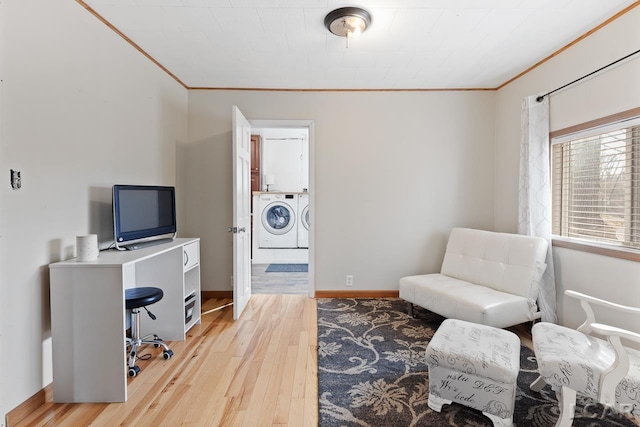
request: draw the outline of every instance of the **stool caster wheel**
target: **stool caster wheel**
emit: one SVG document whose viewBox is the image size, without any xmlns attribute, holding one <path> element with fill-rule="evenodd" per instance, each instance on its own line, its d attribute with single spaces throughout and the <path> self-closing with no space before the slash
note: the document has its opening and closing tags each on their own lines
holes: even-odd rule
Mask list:
<svg viewBox="0 0 640 427">
<path fill-rule="evenodd" d="M 163 358 L 166 360 L 170 359 L 173 355 L 173 351 L 171 350 L 167 350 L 163 351 Z"/>
<path fill-rule="evenodd" d="M 139 366 L 135 365 L 134 367 L 130 367 L 128 370 L 128 376 L 131 377 L 135 377 L 140 371 L 140 370 Z"/>
<path fill-rule="evenodd" d="M 162 345 L 160 343 L 164 342 L 163 341 L 162 339 L 157 336 L 155 336 L 154 339 L 155 343 L 153 344 L 154 346 L 154 348 L 158 348 Z"/>
</svg>

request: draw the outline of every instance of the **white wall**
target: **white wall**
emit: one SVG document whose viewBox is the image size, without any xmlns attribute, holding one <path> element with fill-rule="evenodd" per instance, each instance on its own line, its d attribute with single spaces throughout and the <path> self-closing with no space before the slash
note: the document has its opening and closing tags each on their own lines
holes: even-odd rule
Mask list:
<svg viewBox="0 0 640 427">
<path fill-rule="evenodd" d="M 3 178 L 0 182 L 0 426 L 4 426 L 4 415 L 52 381 L 48 264 L 74 255 L 75 236 L 92 232 L 110 233 L 111 186 L 116 183 L 133 183 L 172 185 L 176 183 L 176 145 L 187 139 L 187 91 L 75 2 L 59 0 L 9 0 L 0 2 L 0 171 Z M 22 171 L 22 190 L 11 190 L 8 184 L 10 168 Z"/>
<path fill-rule="evenodd" d="M 408 274 L 439 271 L 446 240 L 452 226 L 469 226 L 488 229 L 493 228 L 493 188 L 494 92 L 352 92 L 318 93 L 227 91 L 189 91 L 189 143 L 182 154 L 189 165 L 186 181 L 188 186 L 188 233 L 202 237 L 202 281 L 204 290 L 229 290 L 232 271 L 232 236 L 226 231 L 232 220 L 231 107 L 237 104 L 249 120 L 271 119 L 314 120 L 315 174 L 315 216 L 313 222 L 315 232 L 316 290 L 345 290 L 345 275 L 354 275 L 354 290 L 396 290 L 399 278 Z"/>
<path fill-rule="evenodd" d="M 260 154 L 262 178 L 262 189 L 266 191 L 264 175 L 269 174 L 274 175 L 274 184 L 269 186 L 271 191 L 299 192 L 309 188 L 309 150 L 309 144 L 308 129 L 267 129 L 258 129 L 261 139 L 261 150 Z M 252 134 L 256 133 L 252 128 Z"/>
<path fill-rule="evenodd" d="M 524 96 L 545 93 L 627 55 L 640 47 L 640 6 L 631 11 L 524 76 L 498 91 L 497 96 L 495 165 L 495 229 L 499 231 L 517 231 L 517 201 L 520 125 L 520 102 Z M 567 249 L 554 248 L 554 260 L 556 264 L 559 317 L 560 323 L 575 327 L 583 321 L 582 311 L 576 302 L 564 300 L 563 293 L 566 289 L 573 289 L 618 302 L 640 306 L 640 263 L 631 262 Z M 640 54 L 630 60 L 555 94 L 550 97 L 550 126 L 552 131 L 578 124 L 640 106 Z M 621 316 L 606 317 L 640 333 L 639 320 Z"/>
</svg>

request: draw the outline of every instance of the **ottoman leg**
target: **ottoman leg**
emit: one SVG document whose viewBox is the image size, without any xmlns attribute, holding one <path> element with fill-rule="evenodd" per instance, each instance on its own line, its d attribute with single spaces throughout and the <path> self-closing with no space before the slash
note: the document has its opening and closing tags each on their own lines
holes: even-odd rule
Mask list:
<svg viewBox="0 0 640 427">
<path fill-rule="evenodd" d="M 441 412 L 442 406 L 451 404 L 453 402 L 450 400 L 444 399 L 435 395 L 431 393 L 429 393 L 428 402 L 428 406 L 433 410 L 437 412 Z"/>
<path fill-rule="evenodd" d="M 538 377 L 535 381 L 531 383 L 529 387 L 531 391 L 538 392 L 539 392 L 545 387 L 546 383 L 541 376 L 538 376 Z"/>
<path fill-rule="evenodd" d="M 509 427 L 513 426 L 513 418 L 511 417 L 507 419 L 498 417 L 498 416 L 484 412 L 482 413 L 491 420 L 494 426 L 495 427 Z"/>
</svg>

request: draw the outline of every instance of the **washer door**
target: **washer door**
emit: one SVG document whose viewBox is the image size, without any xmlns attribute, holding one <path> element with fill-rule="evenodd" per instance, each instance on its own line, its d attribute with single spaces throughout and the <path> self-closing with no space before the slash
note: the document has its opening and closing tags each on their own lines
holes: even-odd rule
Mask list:
<svg viewBox="0 0 640 427">
<path fill-rule="evenodd" d="M 301 214 L 301 222 L 305 229 L 309 230 L 310 225 L 309 216 L 309 205 L 305 206 Z"/>
<path fill-rule="evenodd" d="M 263 210 L 262 217 L 262 223 L 265 230 L 274 235 L 283 235 L 290 231 L 295 226 L 295 215 L 292 208 L 288 204 L 277 201 L 270 204 Z"/>
</svg>

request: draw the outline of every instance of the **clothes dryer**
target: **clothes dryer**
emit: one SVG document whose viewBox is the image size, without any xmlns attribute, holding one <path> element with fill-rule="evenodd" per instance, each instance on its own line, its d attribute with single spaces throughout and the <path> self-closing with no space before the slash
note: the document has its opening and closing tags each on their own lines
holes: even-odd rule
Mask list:
<svg viewBox="0 0 640 427">
<path fill-rule="evenodd" d="M 298 237 L 298 248 L 309 248 L 309 230 L 310 226 L 309 213 L 309 194 L 303 194 L 298 194 L 298 217 L 299 217 L 297 229 Z"/>
<path fill-rule="evenodd" d="M 259 198 L 260 225 L 259 232 L 259 248 L 297 248 L 297 199 L 294 194 L 276 194 L 262 193 Z"/>
</svg>

